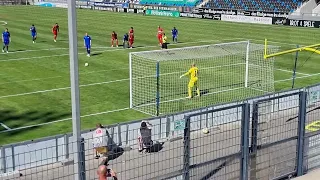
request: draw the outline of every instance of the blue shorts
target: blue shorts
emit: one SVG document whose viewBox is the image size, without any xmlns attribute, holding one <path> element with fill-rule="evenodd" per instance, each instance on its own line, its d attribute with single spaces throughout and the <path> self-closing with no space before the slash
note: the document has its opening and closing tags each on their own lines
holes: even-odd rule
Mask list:
<svg viewBox="0 0 320 180">
<path fill-rule="evenodd" d="M 9 41 L 4 41 L 3 45 L 4 44 L 6 46 L 10 45 L 9 44 Z"/>
<path fill-rule="evenodd" d="M 86 49 L 90 49 L 92 47 L 90 45 L 86 45 Z"/>
<path fill-rule="evenodd" d="M 31 36 L 34 37 L 37 35 L 36 33 L 32 33 Z"/>
</svg>

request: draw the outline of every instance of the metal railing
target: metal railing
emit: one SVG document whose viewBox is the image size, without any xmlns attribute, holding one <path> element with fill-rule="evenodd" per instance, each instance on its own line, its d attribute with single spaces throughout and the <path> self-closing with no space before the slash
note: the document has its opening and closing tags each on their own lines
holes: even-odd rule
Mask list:
<svg viewBox="0 0 320 180">
<path fill-rule="evenodd" d="M 320 84 L 303 89 L 299 89 L 261 96 L 242 102 L 236 102 L 165 116 L 147 119 L 152 125 L 152 139 L 158 144 L 155 148 L 153 153 L 147 154 L 139 154 L 137 142 L 141 120 L 128 123 L 115 124 L 107 127 L 110 144 L 114 150 L 110 158 L 109 165 L 116 170 L 120 179 L 162 179 L 171 178 L 192 179 L 205 175 L 200 178 L 213 177 L 217 179 L 227 179 L 252 177 L 258 179 L 278 179 L 284 177 L 301 175 L 308 170 L 320 167 L 320 151 L 319 132 L 317 128 L 317 123 L 320 118 Z M 74 143 L 70 134 L 66 134 L 2 146 L 0 150 L 0 179 L 23 175 L 23 179 L 43 179 L 46 175 L 57 179 L 69 179 L 73 177 L 73 147 Z M 102 162 L 94 159 L 92 130 L 82 131 L 85 165 L 83 171 L 88 179 L 94 179 L 96 175 L 96 168 Z M 201 130 L 208 127 L 209 133 L 205 135 Z"/>
</svg>

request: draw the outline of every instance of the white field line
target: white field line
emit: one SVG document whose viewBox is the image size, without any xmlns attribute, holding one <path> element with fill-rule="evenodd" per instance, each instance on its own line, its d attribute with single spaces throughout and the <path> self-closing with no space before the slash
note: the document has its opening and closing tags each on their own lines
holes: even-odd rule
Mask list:
<svg viewBox="0 0 320 180">
<path fill-rule="evenodd" d="M 52 92 L 53 91 L 66 90 L 71 88 L 69 87 L 61 87 L 63 88 L 59 88 L 44 90 L 36 91 L 23 93 L 7 95 L 3 96 L 0 96 L 0 99 L 4 98 L 13 97 L 28 95 L 40 93 Z M 94 86 L 95 85 L 108 84 L 118 82 L 127 81 L 131 79 L 127 78 L 125 79 L 121 79 L 109 81 L 100 82 L 96 83 L 92 83 L 88 84 L 80 85 L 80 87 Z M 202 70 L 211 69 L 214 68 L 218 68 L 231 66 L 235 66 L 240 65 L 245 63 L 238 63 L 236 64 L 235 64 L 219 66 L 204 68 L 199 69 Z M 181 71 L 179 72 L 168 73 L 160 74 L 160 76 L 162 76 L 176 74 L 181 74 L 185 72 L 186 71 Z M 146 78 L 153 77 L 155 76 L 144 76 L 146 77 L 142 77 L 134 78 L 135 79 L 141 79 Z"/>
<path fill-rule="evenodd" d="M 48 51 L 63 50 L 67 50 L 70 48 L 47 48 L 45 49 L 41 49 L 29 50 L 25 50 L 17 51 L 9 52 L 9 54 L 23 53 L 30 52 L 35 52 L 44 51 Z M 110 49 L 113 47 L 96 47 L 92 48 L 93 50 L 96 49 Z M 81 46 L 77 47 L 81 49 L 83 47 Z"/>
<path fill-rule="evenodd" d="M 64 118 L 66 119 L 62 119 L 49 122 L 43 123 L 38 124 L 34 125 L 25 126 L 12 129 L 9 128 L 9 129 L 2 131 L 0 131 L 0 135 L 2 133 L 14 131 L 19 130 L 35 127 L 51 124 L 59 122 L 67 121 L 68 120 L 72 120 L 72 118 Z M 116 112 L 125 111 L 123 110 L 127 110 L 131 109 L 127 107 L 127 108 L 118 109 L 107 111 L 97 113 L 89 114 L 81 116 L 80 116 L 81 118 L 94 116 L 98 115 L 111 113 Z"/>
<path fill-rule="evenodd" d="M 311 74 L 299 77 L 294 78 L 296 79 L 301 79 L 309 77 L 318 76 L 320 75 L 320 73 L 315 73 L 317 74 Z M 278 80 L 274 82 L 276 83 L 283 82 L 292 80 L 292 78 L 288 78 L 289 79 Z"/>
<path fill-rule="evenodd" d="M 2 24 L 0 25 L 4 25 L 4 26 L 8 24 L 6 21 L 0 21 Z"/>
<path fill-rule="evenodd" d="M 16 94 L 1 96 L 0 95 L 0 99 L 4 98 L 13 97 L 28 95 L 33 94 L 49 92 L 55 91 L 64 90 L 70 89 L 70 87 L 65 87 L 61 88 L 52 89 L 36 91 L 31 92 Z M 128 81 L 130 79 L 120 79 L 118 80 L 108 81 L 96 83 L 87 84 L 83 85 L 78 86 L 80 87 L 84 87 L 97 85 L 113 83 L 118 82 L 124 81 Z"/>
<path fill-rule="evenodd" d="M 23 82 L 36 81 L 40 81 L 49 79 L 60 78 L 65 76 L 53 76 L 51 77 L 43 78 L 27 79 L 25 80 L 11 81 L 3 83 L 0 83 L 0 85 L 8 84 L 12 83 Z M 79 73 L 81 75 L 90 74 L 104 72 L 111 71 L 124 70 L 129 68 L 119 68 L 117 69 L 110 69 L 106 70 L 92 71 L 89 72 Z"/>
<path fill-rule="evenodd" d="M 2 123 L 0 123 L 0 127 L 1 126 L 8 130 L 11 130 L 11 128 L 10 128 L 4 124 Z"/>
<path fill-rule="evenodd" d="M 277 70 L 290 73 L 291 73 L 292 75 L 293 71 L 282 69 L 274 69 Z M 310 74 L 303 73 L 297 72 L 296 73 L 296 74 L 300 74 L 306 76 L 312 75 Z"/>
<path fill-rule="evenodd" d="M 69 53 L 64 53 L 66 54 L 52 55 L 43 56 L 27 57 L 23 58 L 5 59 L 0 59 L 0 62 L 14 61 L 29 60 L 45 58 L 55 57 L 68 56 L 69 56 Z M 212 40 L 208 40 L 200 41 L 189 42 L 173 44 L 169 44 L 169 46 L 175 46 L 185 44 L 206 43 L 204 42 L 219 42 L 224 41 L 235 40 L 244 39 L 242 38 L 235 38 L 233 39 Z M 107 47 L 105 47 L 109 49 L 101 51 L 96 51 L 92 52 L 93 54 L 96 53 L 101 53 L 109 51 L 130 50 L 128 49 L 120 48 L 114 49 Z M 158 45 L 156 46 L 147 46 L 137 47 L 132 50 L 136 49 L 153 48 L 157 47 L 161 48 Z M 84 53 L 77 53 L 80 54 L 87 54 L 83 52 Z M 94 49 L 94 47 L 91 48 Z"/>
</svg>

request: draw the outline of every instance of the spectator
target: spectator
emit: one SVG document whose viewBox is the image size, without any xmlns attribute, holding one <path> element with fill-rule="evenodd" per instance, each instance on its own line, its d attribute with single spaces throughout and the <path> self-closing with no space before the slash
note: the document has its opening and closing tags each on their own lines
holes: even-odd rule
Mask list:
<svg viewBox="0 0 320 180">
<path fill-rule="evenodd" d="M 107 180 L 108 177 L 110 177 L 114 179 L 115 180 L 117 180 L 116 172 L 111 169 L 108 169 L 106 165 L 100 165 L 98 168 L 97 172 L 98 178 L 98 180 Z"/>
<path fill-rule="evenodd" d="M 99 123 L 96 126 L 97 129 L 93 132 L 93 145 L 95 152 L 96 156 L 94 157 L 97 159 L 99 159 L 101 154 L 102 155 L 107 159 L 108 157 L 108 139 L 109 139 L 107 130 Z"/>
<path fill-rule="evenodd" d="M 151 149 L 153 145 L 153 142 L 151 138 L 152 133 L 151 132 L 151 128 L 150 128 L 152 125 L 148 122 L 143 122 L 145 121 L 141 122 L 140 133 L 138 137 L 139 152 L 143 152 L 144 149 L 146 153 L 150 153 Z M 149 128 L 148 126 L 149 125 Z"/>
</svg>

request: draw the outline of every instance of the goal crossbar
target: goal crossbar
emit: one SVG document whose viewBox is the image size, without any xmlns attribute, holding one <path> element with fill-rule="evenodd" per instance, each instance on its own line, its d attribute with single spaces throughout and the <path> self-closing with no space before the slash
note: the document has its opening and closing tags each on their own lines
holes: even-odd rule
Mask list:
<svg viewBox="0 0 320 180">
<path fill-rule="evenodd" d="M 265 39 L 265 44 L 264 55 L 264 59 L 267 59 L 273 57 L 282 55 L 291 53 L 299 51 L 308 51 L 313 52 L 317 54 L 320 54 L 320 50 L 316 49 L 313 48 L 317 47 L 320 47 L 320 42 L 319 44 L 315 44 L 302 47 L 298 48 L 296 48 L 292 49 L 279 52 L 270 54 L 267 54 L 268 44 L 267 39 Z"/>
</svg>

